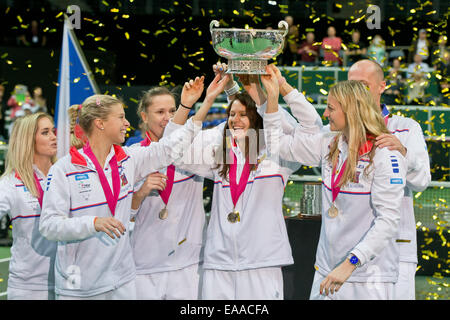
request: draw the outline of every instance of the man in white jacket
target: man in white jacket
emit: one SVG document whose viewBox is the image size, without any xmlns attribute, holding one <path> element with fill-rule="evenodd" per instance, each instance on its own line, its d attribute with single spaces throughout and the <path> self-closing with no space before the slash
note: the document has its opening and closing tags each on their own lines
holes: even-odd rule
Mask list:
<svg viewBox="0 0 450 320">
<path fill-rule="evenodd" d="M 397 150 L 407 159 L 407 179 L 404 193 L 399 234 L 396 241 L 399 247 L 399 275 L 398 280 L 395 286 L 395 299 L 406 299 L 415 300 L 415 274 L 418 260 L 417 259 L 416 225 L 414 216 L 413 197 L 412 191 L 422 191 L 426 189 L 431 180 L 429 157 L 426 144 L 424 138 L 420 125 L 413 119 L 394 115 L 390 116 L 385 105 L 380 103 L 382 93 L 384 92 L 386 85 L 382 68 L 376 62 L 369 60 L 360 60 L 349 69 L 348 76 L 348 80 L 357 80 L 361 81 L 368 86 L 371 93 L 377 103 L 381 106 L 383 114 L 387 122 L 387 127 L 392 134 L 379 136 L 376 145 L 380 148 L 386 147 L 391 150 Z"/>
</svg>

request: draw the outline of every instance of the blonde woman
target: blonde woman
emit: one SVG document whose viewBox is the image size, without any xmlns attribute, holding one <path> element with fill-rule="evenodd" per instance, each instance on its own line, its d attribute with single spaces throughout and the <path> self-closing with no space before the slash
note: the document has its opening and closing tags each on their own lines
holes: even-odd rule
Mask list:
<svg viewBox="0 0 450 320">
<path fill-rule="evenodd" d="M 133 188 L 134 184 L 148 175 L 169 165 L 183 155 L 183 150 L 189 146 L 193 137 L 202 128 L 196 123 L 201 121 L 213 103 L 204 102 L 198 113 L 179 130 L 146 148 L 123 148 L 118 145 L 124 142 L 126 130 L 130 124 L 126 120 L 122 102 L 116 98 L 106 95 L 95 95 L 88 98 L 83 102 L 78 123 L 86 135 L 87 141 L 83 148 L 70 150 L 70 154 L 59 160 L 50 171 L 47 186 L 49 196 L 44 197 L 43 212 L 40 224 L 40 232 L 48 239 L 58 241 L 58 249 L 56 257 L 56 292 L 58 299 L 136 299 L 135 277 L 136 273 L 129 236 L 127 230 L 130 219 Z M 215 78 L 213 86 L 220 89 L 224 82 Z M 173 120 L 178 125 L 184 124 L 175 116 Z"/>
<path fill-rule="evenodd" d="M 84 132 L 79 123 L 79 119 L 81 114 L 82 104 L 78 105 L 73 105 L 69 107 L 68 112 L 70 124 L 70 146 L 74 148 L 79 149 L 83 147 L 87 143 L 87 138 Z"/>
<path fill-rule="evenodd" d="M 45 113 L 37 113 L 16 120 L 13 127 L 6 160 L 6 169 L 0 181 L 0 218 L 7 213 L 12 221 L 13 242 L 9 267 L 9 273 L 7 295 L 10 300 L 18 299 L 23 300 L 45 300 L 54 298 L 54 263 L 56 251 L 56 243 L 45 239 L 39 232 L 39 224 L 45 180 L 50 168 L 55 161 L 57 147 L 53 119 Z"/>
<path fill-rule="evenodd" d="M 324 115 L 329 118 L 331 132 L 308 135 L 298 129 L 291 135 L 282 135 L 280 128 L 280 113 L 278 109 L 278 85 L 274 72 L 268 67 L 269 75 L 261 77 L 268 94 L 268 105 L 264 120 L 264 126 L 271 155 L 285 160 L 296 161 L 308 166 L 321 166 L 323 183 L 322 194 L 322 224 L 315 265 L 316 271 L 311 292 L 310 299 L 392 299 L 394 287 L 398 273 L 398 249 L 395 241 L 398 231 L 401 203 L 406 177 L 405 158 L 397 151 L 391 151 L 386 148 L 380 149 L 375 146 L 375 138 L 388 132 L 378 108 L 366 87 L 358 81 L 343 81 L 331 88 L 328 98 L 328 104 Z"/>
</svg>

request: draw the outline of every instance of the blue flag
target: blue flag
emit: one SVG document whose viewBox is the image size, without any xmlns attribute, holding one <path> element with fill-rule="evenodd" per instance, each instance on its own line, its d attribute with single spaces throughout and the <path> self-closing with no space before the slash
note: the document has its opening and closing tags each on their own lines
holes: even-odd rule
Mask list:
<svg viewBox="0 0 450 320">
<path fill-rule="evenodd" d="M 67 154 L 70 148 L 70 126 L 69 117 L 67 111 L 70 106 L 76 104 L 80 104 L 88 97 L 94 94 L 98 94 L 99 91 L 77 39 L 71 27 L 71 24 L 66 17 L 64 25 L 62 48 L 61 52 L 55 112 L 55 126 L 57 130 L 57 157 L 60 158 Z"/>
</svg>

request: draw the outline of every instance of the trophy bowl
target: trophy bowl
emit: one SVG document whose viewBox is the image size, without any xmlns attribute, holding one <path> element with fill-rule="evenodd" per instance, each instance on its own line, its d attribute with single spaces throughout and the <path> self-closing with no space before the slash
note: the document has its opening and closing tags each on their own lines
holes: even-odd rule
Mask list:
<svg viewBox="0 0 450 320">
<path fill-rule="evenodd" d="M 212 37 L 212 44 L 215 51 L 220 56 L 228 59 L 228 69 L 226 73 L 237 74 L 266 74 L 265 69 L 267 65 L 267 60 L 272 59 L 282 52 L 285 37 L 288 32 L 288 24 L 284 21 L 279 21 L 278 28 L 284 28 L 284 30 L 248 29 L 224 28 L 219 28 L 219 23 L 216 19 L 210 22 L 210 30 Z"/>
</svg>

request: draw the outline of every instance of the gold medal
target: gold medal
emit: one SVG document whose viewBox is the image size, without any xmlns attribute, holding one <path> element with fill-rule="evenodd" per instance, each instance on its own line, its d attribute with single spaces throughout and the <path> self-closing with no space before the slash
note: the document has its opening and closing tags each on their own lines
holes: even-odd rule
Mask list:
<svg viewBox="0 0 450 320">
<path fill-rule="evenodd" d="M 160 211 L 159 216 L 159 217 L 162 221 L 163 220 L 167 219 L 168 215 L 168 211 L 166 207 L 165 207 Z"/>
<path fill-rule="evenodd" d="M 240 216 L 238 211 L 234 211 L 230 213 L 229 213 L 227 217 L 228 221 L 231 223 L 235 223 L 236 221 L 240 221 Z"/>
<path fill-rule="evenodd" d="M 339 212 L 338 208 L 336 207 L 334 203 L 333 203 L 331 207 L 329 208 L 328 213 L 328 214 L 330 218 L 334 218 L 338 216 Z"/>
</svg>

